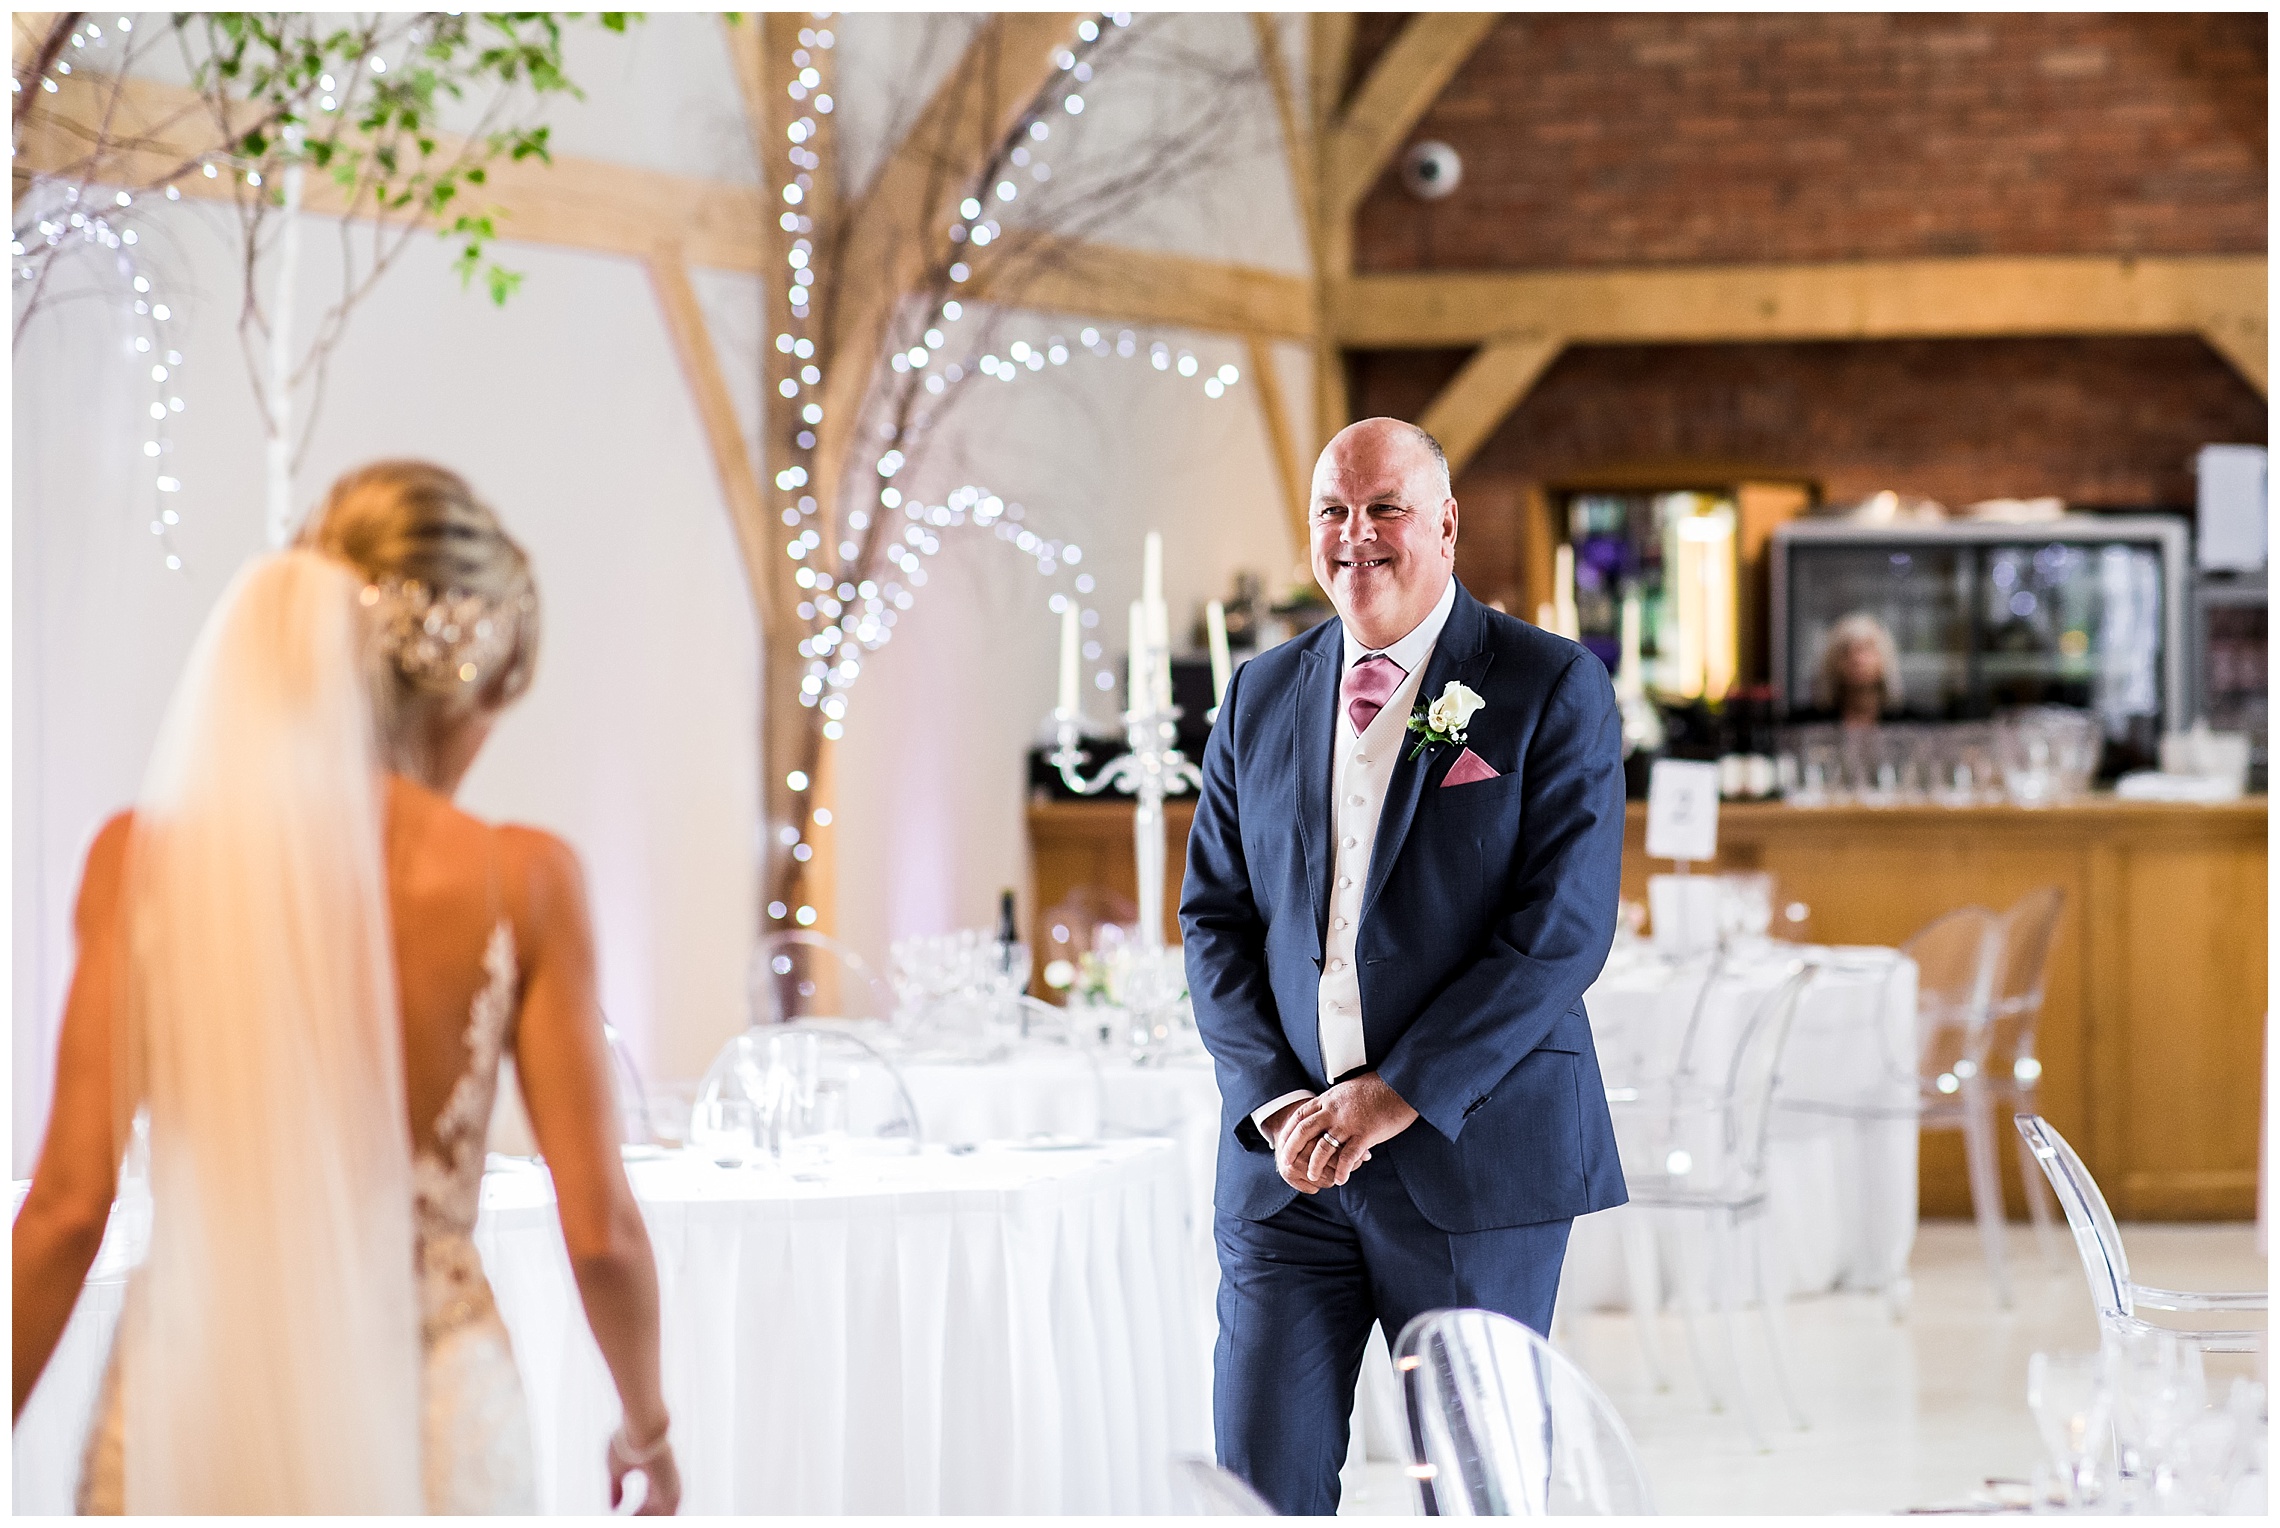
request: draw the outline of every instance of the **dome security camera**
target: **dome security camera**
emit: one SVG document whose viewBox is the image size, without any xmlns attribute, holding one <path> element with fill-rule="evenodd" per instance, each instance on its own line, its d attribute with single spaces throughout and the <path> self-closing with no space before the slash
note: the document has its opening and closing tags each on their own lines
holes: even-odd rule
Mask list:
<svg viewBox="0 0 2280 1528">
<path fill-rule="evenodd" d="M 1413 195 L 1423 200 L 1436 200 L 1447 196 L 1457 188 L 1462 176 L 1462 163 L 1457 151 L 1449 144 L 1435 139 L 1414 144 L 1403 156 L 1400 168 L 1402 183 Z"/>
</svg>

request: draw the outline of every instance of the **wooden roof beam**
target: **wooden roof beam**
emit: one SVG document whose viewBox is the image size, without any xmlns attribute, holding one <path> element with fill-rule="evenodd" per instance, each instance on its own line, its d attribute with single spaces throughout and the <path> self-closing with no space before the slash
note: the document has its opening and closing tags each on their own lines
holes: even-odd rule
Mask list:
<svg viewBox="0 0 2280 1528">
<path fill-rule="evenodd" d="M 925 109 L 880 168 L 861 200 L 849 208 L 822 284 L 832 311 L 815 480 L 835 491 L 848 463 L 896 304 L 921 278 L 936 235 L 955 218 L 955 209 L 989 154 L 1057 70 L 1052 55 L 1072 35 L 1076 13 L 1000 13 L 984 21 Z"/>
<path fill-rule="evenodd" d="M 1016 229 L 969 259 L 973 271 L 964 289 L 975 300 L 1117 321 L 1302 340 L 1313 334 L 1312 289 L 1306 278 L 1272 270 L 1160 252 L 1099 245 Z"/>
<path fill-rule="evenodd" d="M 512 241 L 564 246 L 645 259 L 670 249 L 691 265 L 758 273 L 772 216 L 757 189 L 570 157 L 516 162 L 503 155 L 487 164 L 485 185 L 468 189 L 465 199 L 501 209 L 500 237 Z M 221 148 L 203 99 L 185 88 L 135 77 L 124 80 L 112 128 L 116 147 L 98 172 L 106 184 L 142 185 Z M 27 126 L 14 168 L 19 173 L 77 174 L 98 137 L 113 78 L 76 72 Z M 319 215 L 342 216 L 350 212 L 341 189 L 328 176 L 309 176 L 303 206 Z M 231 200 L 232 181 L 192 172 L 174 182 L 185 197 Z M 438 133 L 438 159 L 455 158 L 461 140 Z"/>
<path fill-rule="evenodd" d="M 1325 145 L 1323 198 L 1326 216 L 1348 220 L 1434 100 L 1501 17 L 1494 13 L 1427 12 L 1411 20 L 1375 64 L 1332 129 Z"/>
<path fill-rule="evenodd" d="M 1567 344 L 1563 336 L 1532 334 L 1500 337 L 1479 348 L 1428 407 L 1417 423 L 1441 443 L 1452 479 L 1460 474 Z"/>
<path fill-rule="evenodd" d="M 558 155 L 552 164 L 493 162 L 480 196 L 498 209 L 502 241 L 551 245 L 777 278 L 785 273 L 779 203 L 752 187 Z M 1267 269 L 1013 231 L 988 251 L 974 251 L 969 291 L 979 300 L 1119 321 L 1298 339 L 1314 332 L 1307 279 Z M 216 148 L 202 101 L 190 91 L 134 78 L 122 98 L 122 119 L 140 139 L 113 157 L 112 179 L 136 184 Z M 68 83 L 53 112 L 36 118 L 16 168 L 66 174 L 84 158 L 103 102 L 102 90 Z M 783 135 L 759 67 L 767 19 L 728 28 L 731 55 L 749 106 L 763 113 L 752 129 L 756 152 L 780 155 Z M 311 178 L 304 203 L 314 213 L 337 216 L 347 212 L 330 180 Z M 229 200 L 230 182 L 191 174 L 176 182 L 186 197 Z M 1006 263 L 1017 256 L 1032 265 L 1029 288 L 1011 279 Z"/>
<path fill-rule="evenodd" d="M 2263 256 L 2066 257 L 1932 259 L 1805 264 L 1366 276 L 1347 279 L 1332 296 L 1339 341 L 1356 349 L 1472 345 L 1515 333 L 1561 333 L 1572 343 L 1658 343 L 1975 337 L 2199 332 L 2221 324 L 2244 349 L 2262 340 L 2267 262 Z"/>
</svg>

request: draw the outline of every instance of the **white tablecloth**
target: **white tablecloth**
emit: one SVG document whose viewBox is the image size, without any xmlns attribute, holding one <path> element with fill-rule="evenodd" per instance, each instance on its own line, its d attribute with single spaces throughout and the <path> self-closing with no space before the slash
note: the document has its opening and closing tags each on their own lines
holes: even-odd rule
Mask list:
<svg viewBox="0 0 2280 1528">
<path fill-rule="evenodd" d="M 1767 1161 L 1768 1210 L 1779 1285 L 1793 1292 L 1880 1287 L 1905 1270 L 1916 1228 L 1917 1131 L 1911 1119 L 1856 1122 L 1777 1109 Z M 1875 1100 L 1904 1107 L 1913 1097 L 1915 966 L 1895 950 L 1871 947 L 1775 948 L 1731 961 L 1710 996 L 1696 1043 L 1707 1056 L 1729 1053 L 1740 1028 L 1779 987 L 1793 959 L 1819 959 L 1822 970 L 1802 997 L 1782 1069 L 1781 1096 Z M 1611 964 L 1584 997 L 1603 1074 L 1611 1090 L 1669 1077 L 1708 968 L 1707 956 L 1673 966 L 1641 951 Z M 1560 1299 L 1569 1308 L 1620 1308 L 1628 1302 L 1621 1245 L 1624 1219 L 1640 1213 L 1627 1207 L 1578 1221 L 1571 1239 Z M 1662 1238 L 1662 1286 L 1673 1290 L 1700 1271 L 1679 1267 L 1680 1240 Z M 1617 1110 L 1619 1136 L 1629 1123 Z"/>
<path fill-rule="evenodd" d="M 1142 1067 L 1103 1057 L 1099 1111 L 1104 1144 L 1082 1151 L 978 1150 L 845 1165 L 817 1183 L 679 1158 L 631 1165 L 665 1286 L 665 1379 L 692 1512 L 1163 1512 L 1165 1460 L 1175 1452 L 1209 1453 L 1210 1296 L 1216 1280 L 1209 1214 L 1219 1110 L 1209 1059 L 1187 1054 Z M 478 1238 L 514 1338 L 532 1409 L 543 1507 L 598 1512 L 605 1498 L 600 1444 L 615 1420 L 614 1396 L 577 1304 L 542 1171 L 490 1174 Z M 1875 1286 L 1905 1264 L 1915 1231 L 1916 1130 L 1908 1120 L 1871 1124 L 1781 1113 L 1769 1162 L 1769 1216 L 1788 1288 Z M 1802 1003 L 1784 1072 L 1788 1092 L 1855 1098 L 1907 1087 L 1885 1057 L 1912 1057 L 1915 968 L 1891 950 L 1819 951 L 1827 966 Z M 68 1512 L 85 1422 L 119 1305 L 124 1263 L 111 1241 L 14 1439 L 16 1511 Z M 1618 959 L 1585 997 L 1603 1070 L 1611 1088 L 1668 1073 L 1705 968 Z M 930 1138 L 979 1141 L 1071 1129 L 1052 1067 L 912 1064 L 905 1073 Z M 1627 1208 L 1576 1223 L 1560 1299 L 1570 1309 L 1624 1304 L 1619 1222 Z M 1780 982 L 1786 951 L 1732 967 L 1705 1013 L 1706 1040 L 1726 1038 Z M 1686 1271 L 1665 1266 L 1666 1290 Z"/>
<path fill-rule="evenodd" d="M 683 1156 L 628 1165 L 658 1260 L 664 1308 L 664 1380 L 685 1482 L 684 1510 L 696 1512 L 1161 1513 L 1170 1509 L 1168 1462 L 1175 1453 L 1209 1453 L 1208 1392 L 1187 1229 L 1190 1191 L 1174 1144 L 1142 1139 L 1062 1151 L 993 1149 L 845 1163 L 807 1182 L 770 1170 L 729 1170 Z M 602 1446 L 616 1419 L 615 1396 L 576 1299 L 545 1173 L 533 1168 L 487 1174 L 477 1240 L 512 1335 L 530 1406 L 542 1511 L 601 1512 L 607 1499 Z M 93 1393 L 115 1322 L 123 1260 L 106 1256 L 14 1438 L 16 1511 L 68 1511 Z"/>
<path fill-rule="evenodd" d="M 664 1284 L 665 1380 L 685 1482 L 684 1510 L 699 1512 L 1164 1512 L 1170 1456 L 1209 1447 L 1195 1357 L 1193 1294 L 1181 1250 L 1186 1198 L 1175 1147 L 1138 1140 L 1069 1151 L 983 1150 L 847 1162 L 812 1183 L 680 1157 L 631 1165 Z M 543 1173 L 490 1175 L 478 1238 L 529 1388 L 543 1509 L 599 1512 L 605 1501 L 601 1443 L 615 1417 L 614 1394 L 576 1302 Z"/>
</svg>

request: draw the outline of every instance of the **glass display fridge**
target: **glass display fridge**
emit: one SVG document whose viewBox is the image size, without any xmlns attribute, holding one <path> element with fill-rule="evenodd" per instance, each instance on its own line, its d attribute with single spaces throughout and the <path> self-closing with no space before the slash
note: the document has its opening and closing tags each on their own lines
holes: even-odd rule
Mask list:
<svg viewBox="0 0 2280 1528">
<path fill-rule="evenodd" d="M 2186 633 L 2188 532 L 2184 520 L 2160 515 L 2071 515 L 2040 523 L 1937 522 L 1926 524 L 1798 520 L 1775 530 L 1769 564 L 1772 676 L 1777 698 L 1791 718 L 1833 714 L 1837 664 L 1832 633 L 1870 631 L 1891 658 L 1885 713 L 1894 720 L 1978 720 L 2014 706 L 2059 705 L 2095 713 L 2105 738 L 2103 776 L 2157 766 L 2160 734 L 2184 727 L 2192 703 Z"/>
<path fill-rule="evenodd" d="M 2193 692 L 2191 715 L 2214 731 L 2243 733 L 2250 739 L 2249 790 L 2265 791 L 2268 778 L 2268 583 L 2262 569 L 2249 573 L 2203 573 L 2195 585 L 2192 616 Z"/>
</svg>

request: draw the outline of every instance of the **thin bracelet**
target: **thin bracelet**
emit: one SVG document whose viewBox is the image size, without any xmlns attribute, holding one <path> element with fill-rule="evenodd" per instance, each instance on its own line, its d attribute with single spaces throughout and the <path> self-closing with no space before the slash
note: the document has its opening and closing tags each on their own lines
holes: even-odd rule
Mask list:
<svg viewBox="0 0 2280 1528">
<path fill-rule="evenodd" d="M 634 1451 L 628 1441 L 623 1422 L 613 1433 L 609 1445 L 609 1451 L 614 1458 L 628 1469 L 643 1468 L 656 1460 L 669 1449 L 670 1419 L 653 1441 L 638 1451 Z"/>
</svg>

